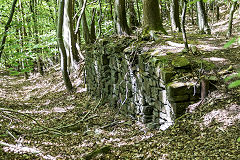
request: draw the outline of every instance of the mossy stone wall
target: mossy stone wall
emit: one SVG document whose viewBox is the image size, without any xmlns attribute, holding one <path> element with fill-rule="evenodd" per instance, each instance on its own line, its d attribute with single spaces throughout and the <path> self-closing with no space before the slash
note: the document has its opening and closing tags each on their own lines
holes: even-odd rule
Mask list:
<svg viewBox="0 0 240 160">
<path fill-rule="evenodd" d="M 174 119 L 185 113 L 186 108 L 189 104 L 199 100 L 200 94 L 199 86 L 191 82 L 186 82 L 176 81 L 172 82 L 172 78 L 176 73 L 181 72 L 186 73 L 191 72 L 190 67 L 191 64 L 189 60 L 180 56 L 179 61 L 176 56 L 162 55 L 153 56 L 151 52 L 144 52 L 140 49 L 137 49 L 136 46 L 131 45 L 132 40 L 128 39 L 112 40 L 108 40 L 104 39 L 87 49 L 86 56 L 86 80 L 88 92 L 94 96 L 101 97 L 108 101 L 113 107 L 118 108 L 121 112 L 136 118 L 151 128 L 158 128 L 164 130 L 174 123 Z"/>
</svg>

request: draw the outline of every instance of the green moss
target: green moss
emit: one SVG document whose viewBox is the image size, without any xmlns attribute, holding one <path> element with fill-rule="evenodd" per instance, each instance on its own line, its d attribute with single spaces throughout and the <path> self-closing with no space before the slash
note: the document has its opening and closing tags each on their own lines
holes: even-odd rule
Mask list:
<svg viewBox="0 0 240 160">
<path fill-rule="evenodd" d="M 206 70 L 211 70 L 215 68 L 217 66 L 213 63 L 209 62 L 205 60 L 200 60 L 199 59 L 195 60 L 195 61 L 197 65 L 196 67 Z"/>
<path fill-rule="evenodd" d="M 167 68 L 161 68 L 161 77 L 165 84 L 169 84 L 167 83 L 171 82 L 172 79 L 176 73 L 173 68 L 169 67 Z"/>
<path fill-rule="evenodd" d="M 185 57 L 177 57 L 172 61 L 172 65 L 176 68 L 185 68 L 189 66 L 190 65 L 190 61 Z"/>
</svg>

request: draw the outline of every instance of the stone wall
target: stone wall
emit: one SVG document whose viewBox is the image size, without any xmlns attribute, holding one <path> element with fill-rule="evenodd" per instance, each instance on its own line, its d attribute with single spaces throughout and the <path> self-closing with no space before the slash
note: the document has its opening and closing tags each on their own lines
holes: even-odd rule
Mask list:
<svg viewBox="0 0 240 160">
<path fill-rule="evenodd" d="M 101 40 L 96 44 L 87 49 L 86 56 L 86 80 L 88 92 L 95 96 L 104 98 L 106 100 L 113 106 L 120 110 L 123 113 L 133 116 L 151 128 L 156 128 L 164 130 L 174 123 L 174 119 L 184 114 L 187 106 L 191 103 L 198 101 L 200 93 L 198 84 L 184 80 L 184 76 L 177 81 L 172 81 L 174 76 L 179 75 L 186 75 L 192 72 L 190 61 L 186 58 L 180 55 L 167 55 L 153 49 L 147 51 L 143 47 L 139 47 L 130 39 L 113 40 Z"/>
</svg>

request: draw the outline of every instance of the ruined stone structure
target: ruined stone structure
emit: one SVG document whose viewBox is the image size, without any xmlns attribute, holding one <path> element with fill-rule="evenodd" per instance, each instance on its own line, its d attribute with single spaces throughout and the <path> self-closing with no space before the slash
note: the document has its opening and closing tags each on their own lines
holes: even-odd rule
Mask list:
<svg viewBox="0 0 240 160">
<path fill-rule="evenodd" d="M 186 75 L 192 72 L 190 61 L 180 54 L 172 55 L 162 54 L 156 50 L 145 51 L 144 47 L 140 48 L 130 40 L 115 40 L 117 41 L 100 40 L 97 44 L 87 49 L 86 58 L 86 80 L 88 92 L 94 96 L 101 97 L 108 101 L 112 106 L 118 108 L 123 113 L 133 116 L 151 128 L 156 128 L 164 130 L 174 123 L 174 119 L 184 114 L 187 106 L 191 103 L 198 101 L 200 96 L 199 84 L 182 80 L 173 81 L 174 76 L 178 74 L 182 74 Z"/>
</svg>

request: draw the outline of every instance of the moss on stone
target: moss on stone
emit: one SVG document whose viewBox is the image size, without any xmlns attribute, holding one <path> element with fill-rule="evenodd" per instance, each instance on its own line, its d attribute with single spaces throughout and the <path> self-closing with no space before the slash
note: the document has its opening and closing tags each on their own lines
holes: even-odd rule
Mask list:
<svg viewBox="0 0 240 160">
<path fill-rule="evenodd" d="M 193 60 L 196 62 L 197 66 L 195 67 L 200 68 L 205 70 L 209 70 L 208 71 L 213 69 L 217 66 L 213 63 L 209 62 L 205 60 L 195 59 L 197 60 Z"/>
<path fill-rule="evenodd" d="M 175 68 L 185 68 L 190 66 L 190 61 L 185 57 L 177 57 L 173 59 L 172 64 L 174 67 Z"/>
</svg>

